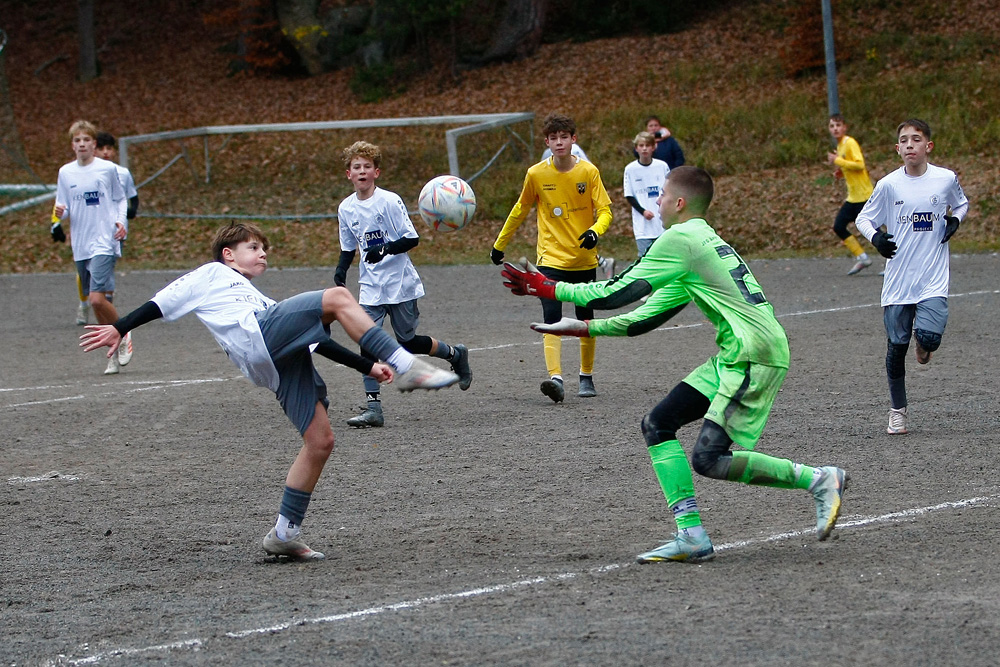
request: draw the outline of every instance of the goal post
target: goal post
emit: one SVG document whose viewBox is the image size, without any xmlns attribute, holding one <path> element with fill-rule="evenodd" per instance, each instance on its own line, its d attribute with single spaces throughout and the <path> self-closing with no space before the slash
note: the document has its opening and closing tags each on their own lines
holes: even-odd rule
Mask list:
<svg viewBox="0 0 1000 667">
<path fill-rule="evenodd" d="M 213 126 L 129 136 L 118 138 L 120 164 L 129 169 L 129 147 L 140 143 L 179 140 L 197 137 L 203 138 L 205 174 L 204 179 L 207 184 L 211 181 L 211 152 L 208 142 L 209 137 L 218 136 L 229 137 L 240 134 L 337 130 L 437 125 L 462 125 L 462 127 L 450 129 L 444 133 L 450 169 L 453 175 L 462 177 L 462 169 L 457 152 L 457 140 L 459 136 L 501 127 L 508 128 L 509 141 L 501 148 L 501 152 L 513 143 L 519 143 L 530 152 L 533 141 L 534 112 L 480 114 L 326 121 L 271 124 L 256 124 Z M 525 139 L 512 130 L 512 126 L 523 122 L 529 123 L 529 137 Z M 166 165 L 155 173 L 154 177 L 179 160 L 187 157 L 183 149 Z M 489 164 L 474 173 L 477 177 Z"/>
</svg>

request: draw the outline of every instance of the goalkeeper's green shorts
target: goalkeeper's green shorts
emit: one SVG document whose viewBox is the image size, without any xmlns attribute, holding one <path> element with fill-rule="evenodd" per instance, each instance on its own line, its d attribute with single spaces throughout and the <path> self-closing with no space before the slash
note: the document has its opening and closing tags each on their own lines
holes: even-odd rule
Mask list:
<svg viewBox="0 0 1000 667">
<path fill-rule="evenodd" d="M 689 374 L 683 381 L 710 399 L 711 403 L 705 417 L 721 426 L 736 444 L 751 450 L 755 447 L 767 422 L 772 406 L 787 373 L 787 369 L 748 362 L 728 363 L 720 362 L 718 357 L 713 357 Z"/>
</svg>

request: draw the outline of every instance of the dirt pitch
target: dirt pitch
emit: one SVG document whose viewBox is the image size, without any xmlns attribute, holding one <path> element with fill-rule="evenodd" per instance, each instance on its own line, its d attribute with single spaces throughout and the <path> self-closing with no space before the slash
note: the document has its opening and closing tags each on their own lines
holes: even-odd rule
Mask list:
<svg viewBox="0 0 1000 667">
<path fill-rule="evenodd" d="M 673 524 L 652 473 L 638 426 L 643 413 L 714 349 L 712 330 L 693 307 L 667 327 L 636 339 L 602 339 L 598 344 L 595 399 L 576 398 L 577 345 L 563 345 L 569 398 L 556 406 L 537 391 L 543 368 L 540 341 L 526 325 L 541 316 L 537 301 L 506 294 L 494 266 L 423 267 L 422 332 L 470 345 L 475 378 L 471 390 L 405 395 L 386 390 L 387 427 L 356 432 L 342 425 L 361 402 L 361 378 L 322 359 L 317 362 L 330 387 L 337 448 L 316 492 L 305 524 L 307 539 L 329 559 L 308 565 L 268 562 L 259 546 L 277 511 L 284 476 L 300 442 L 272 395 L 243 380 L 195 317 L 139 328 L 134 361 L 117 377 L 104 377 L 104 359 L 77 350 L 71 275 L 1 276 L 4 351 L 0 365 L 0 502 L 5 508 L 0 555 L 0 659 L 4 665 L 510 664 L 515 665 L 995 665 L 1000 644 L 1000 522 L 1000 420 L 997 397 L 1000 257 L 981 255 L 953 257 L 951 315 L 943 346 L 926 368 L 908 360 L 911 434 L 886 436 L 885 347 L 875 268 L 848 279 L 848 259 L 751 262 L 790 337 L 793 363 L 759 450 L 809 463 L 841 465 L 853 475 L 836 540 L 818 544 L 813 535 L 814 508 L 807 494 L 696 479 L 703 516 L 719 552 L 710 564 L 635 565 L 633 556 L 669 538 Z M 275 299 L 331 284 L 331 270 L 272 270 L 258 282 Z M 137 272 L 120 276 L 118 299 L 124 309 L 137 306 L 177 273 Z M 688 452 L 697 428 L 679 434 Z"/>
</svg>

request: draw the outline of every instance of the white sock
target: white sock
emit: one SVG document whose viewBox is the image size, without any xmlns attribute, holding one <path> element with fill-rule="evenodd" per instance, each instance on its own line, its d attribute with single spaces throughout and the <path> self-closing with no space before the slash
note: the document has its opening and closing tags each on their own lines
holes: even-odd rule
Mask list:
<svg viewBox="0 0 1000 667">
<path fill-rule="evenodd" d="M 300 526 L 291 522 L 288 518 L 280 514 L 279 515 L 275 527 L 276 534 L 279 539 L 283 541 L 289 541 L 294 539 L 300 534 L 301 530 Z"/>
<path fill-rule="evenodd" d="M 400 347 L 390 355 L 386 361 L 393 369 L 399 373 L 404 373 L 410 370 L 413 364 L 415 357 L 404 348 Z"/>
</svg>

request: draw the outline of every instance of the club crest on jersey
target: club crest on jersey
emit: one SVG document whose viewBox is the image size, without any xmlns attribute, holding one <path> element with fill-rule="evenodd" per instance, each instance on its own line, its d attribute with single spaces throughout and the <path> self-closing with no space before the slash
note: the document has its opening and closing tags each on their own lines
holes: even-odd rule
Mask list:
<svg viewBox="0 0 1000 667">
<path fill-rule="evenodd" d="M 930 201 L 931 205 L 935 206 L 939 204 L 940 200 L 939 196 L 936 194 L 934 194 L 930 196 Z"/>
<path fill-rule="evenodd" d="M 586 182 L 578 182 L 577 184 L 576 182 L 576 187 L 578 194 L 584 194 L 586 191 L 586 186 L 587 186 Z"/>
</svg>

